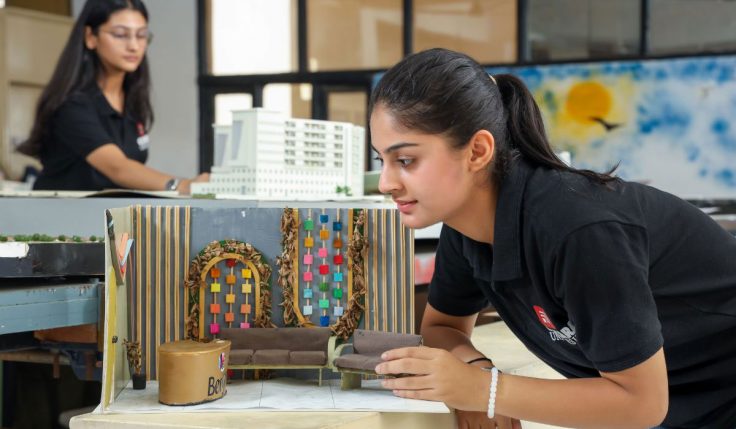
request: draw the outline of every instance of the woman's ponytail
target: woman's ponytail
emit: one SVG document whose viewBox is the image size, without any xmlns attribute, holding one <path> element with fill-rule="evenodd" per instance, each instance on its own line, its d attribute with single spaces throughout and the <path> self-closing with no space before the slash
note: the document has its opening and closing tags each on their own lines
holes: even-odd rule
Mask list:
<svg viewBox="0 0 736 429">
<path fill-rule="evenodd" d="M 494 75 L 494 79 L 498 86 L 506 113 L 507 121 L 507 140 L 511 149 L 516 149 L 525 159 L 533 164 L 547 167 L 552 169 L 575 172 L 583 175 L 599 183 L 605 183 L 616 179 L 610 175 L 615 169 L 603 174 L 588 170 L 580 170 L 569 167 L 556 155 L 547 138 L 542 115 L 532 95 L 523 82 L 516 76 L 509 74 Z"/>
</svg>

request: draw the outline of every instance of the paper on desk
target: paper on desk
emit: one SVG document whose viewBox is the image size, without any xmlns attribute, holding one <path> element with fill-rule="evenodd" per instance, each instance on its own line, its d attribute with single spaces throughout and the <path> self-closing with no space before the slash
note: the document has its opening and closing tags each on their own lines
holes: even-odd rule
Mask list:
<svg viewBox="0 0 736 429">
<path fill-rule="evenodd" d="M 227 394 L 221 399 L 208 403 L 190 406 L 169 406 L 158 403 L 158 382 L 149 381 L 144 391 L 134 391 L 129 384 L 109 407 L 107 413 L 145 413 L 227 411 L 365 411 L 424 413 L 450 413 L 449 409 L 441 402 L 415 400 L 396 397 L 390 391 L 381 388 L 378 380 L 363 381 L 362 389 L 342 391 L 340 387 L 340 380 L 324 380 L 322 387 L 318 386 L 316 381 L 282 379 L 259 381 L 235 381 L 227 385 Z"/>
</svg>

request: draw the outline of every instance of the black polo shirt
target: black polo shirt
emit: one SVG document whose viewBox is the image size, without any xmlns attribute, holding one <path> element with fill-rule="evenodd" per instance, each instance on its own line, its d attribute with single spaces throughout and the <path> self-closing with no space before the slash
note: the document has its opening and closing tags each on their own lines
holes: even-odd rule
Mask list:
<svg viewBox="0 0 736 429">
<path fill-rule="evenodd" d="M 128 158 L 144 163 L 148 155 L 148 139 L 142 124 L 136 120 L 130 112 L 120 113 L 111 106 L 97 85 L 93 85 L 88 90 L 71 94 L 68 98 L 57 110 L 50 121 L 48 137 L 43 141 L 40 157 L 43 169 L 33 186 L 35 190 L 97 190 L 120 187 L 89 164 L 85 159 L 90 153 L 104 144 L 113 143 L 119 146 Z"/>
<path fill-rule="evenodd" d="M 620 181 L 607 188 L 576 174 L 534 167 L 521 160 L 516 162 L 500 189 L 496 213 L 494 246 L 473 240 L 446 226 L 442 228 L 433 279 L 429 291 L 429 302 L 437 311 L 456 316 L 472 315 L 491 303 L 514 333 L 534 354 L 566 377 L 597 377 L 601 372 L 613 372 L 631 368 L 652 356 L 663 345 L 670 384 L 670 405 L 664 426 L 736 428 L 736 239 L 694 206 L 662 191 L 644 185 Z"/>
</svg>

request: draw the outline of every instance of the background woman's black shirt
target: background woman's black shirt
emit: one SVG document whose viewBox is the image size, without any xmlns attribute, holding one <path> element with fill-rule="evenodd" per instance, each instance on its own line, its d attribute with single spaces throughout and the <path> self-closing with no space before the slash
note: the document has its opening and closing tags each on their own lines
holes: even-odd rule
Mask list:
<svg viewBox="0 0 736 429">
<path fill-rule="evenodd" d="M 89 90 L 72 94 L 58 109 L 51 120 L 48 138 L 43 142 L 40 157 L 43 168 L 33 187 L 37 190 L 99 190 L 119 187 L 86 161 L 86 157 L 93 151 L 103 145 L 110 143 L 117 144 L 128 158 L 144 163 L 148 157 L 147 140 L 141 139 L 142 145 L 138 145 L 139 138 L 144 136 L 143 128 L 129 112 L 120 113 L 111 106 L 97 85 L 93 85 Z"/>
<path fill-rule="evenodd" d="M 518 161 L 501 187 L 496 212 L 493 246 L 473 240 L 446 226 L 442 229 L 434 274 L 429 291 L 429 303 L 440 312 L 460 317 L 478 312 L 490 302 L 517 337 L 542 360 L 568 378 L 599 377 L 599 373 L 626 370 L 648 359 L 663 345 L 669 380 L 669 410 L 663 426 L 682 428 L 734 428 L 736 424 L 736 239 L 696 207 L 667 193 L 637 183 L 615 182 L 610 189 L 594 183 L 579 174 L 555 171 Z"/>
</svg>

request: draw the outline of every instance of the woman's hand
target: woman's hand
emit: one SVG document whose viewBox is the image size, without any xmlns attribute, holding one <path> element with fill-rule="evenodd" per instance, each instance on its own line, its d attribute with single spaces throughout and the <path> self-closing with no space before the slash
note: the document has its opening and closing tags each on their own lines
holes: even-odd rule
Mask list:
<svg viewBox="0 0 736 429">
<path fill-rule="evenodd" d="M 210 177 L 210 173 L 202 173 L 192 179 L 185 179 L 181 180 L 177 189 L 180 195 L 190 195 L 191 191 L 191 183 L 198 182 L 208 182 Z"/>
<path fill-rule="evenodd" d="M 379 364 L 376 368 L 377 374 L 391 374 L 402 375 L 402 377 L 382 380 L 383 387 L 392 389 L 394 394 L 405 398 L 440 401 L 455 409 L 459 429 L 472 428 L 495 428 L 512 429 L 521 428 L 520 421 L 497 415 L 495 419 L 487 418 L 490 380 L 490 373 L 474 365 L 467 364 L 445 350 L 426 347 L 408 347 L 385 352 L 382 357 L 386 362 Z"/>
<path fill-rule="evenodd" d="M 467 364 L 445 350 L 426 347 L 408 347 L 387 351 L 381 356 L 384 361 L 376 367 L 376 373 L 381 375 L 394 374 L 402 377 L 381 380 L 384 388 L 392 389 L 394 394 L 404 398 L 441 401 L 453 408 L 470 411 L 487 411 L 491 374 L 476 366 Z"/>
</svg>

